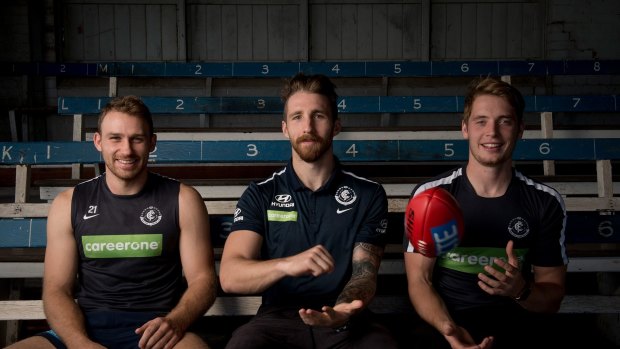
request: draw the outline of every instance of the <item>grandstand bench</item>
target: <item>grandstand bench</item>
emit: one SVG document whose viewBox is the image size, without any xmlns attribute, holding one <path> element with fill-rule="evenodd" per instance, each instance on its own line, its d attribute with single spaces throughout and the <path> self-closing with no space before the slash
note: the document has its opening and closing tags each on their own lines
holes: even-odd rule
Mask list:
<svg viewBox="0 0 620 349">
<path fill-rule="evenodd" d="M 493 75 L 511 76 L 525 75 L 618 74 L 618 61 L 547 62 L 383 62 L 217 63 L 111 63 L 107 64 L 45 65 L 37 66 L 36 74 L 110 77 L 110 96 L 116 95 L 116 77 L 195 77 L 200 78 L 223 77 L 289 77 L 300 71 L 325 74 L 334 77 L 468 76 Z M 597 180 L 586 184 L 591 189 L 571 188 L 572 183 L 566 183 L 567 205 L 571 213 L 570 226 L 576 232 L 590 232 L 586 238 L 576 233 L 569 247 L 577 246 L 569 271 L 618 271 L 617 242 L 609 242 L 618 223 L 614 212 L 619 203 L 611 174 L 611 160 L 617 159 L 604 153 L 607 148 L 611 153 L 616 140 L 586 139 L 527 139 L 521 143 L 522 155 L 516 156 L 516 160 L 533 161 L 571 161 L 596 160 Z M 413 162 L 457 162 L 466 160 L 466 147 L 463 141 L 431 140 L 418 142 L 408 139 L 337 142 L 335 151 L 343 162 L 366 163 Z M 236 143 L 182 142 L 168 149 L 165 142 L 161 142 L 152 157 L 153 163 L 221 163 L 225 162 L 280 163 L 288 158 L 290 150 L 286 141 L 254 140 Z M 279 98 L 271 96 L 243 97 L 184 97 L 142 97 L 154 114 L 280 114 L 283 107 Z M 464 99 L 459 96 L 343 96 L 338 100 L 339 112 L 343 114 L 374 114 L 461 113 Z M 526 96 L 527 112 L 541 113 L 541 137 L 551 137 L 551 112 L 617 112 L 616 96 Z M 21 238 L 26 230 L 31 233 L 28 245 L 44 242 L 44 236 L 29 227 L 44 228 L 47 204 L 27 204 L 30 165 L 46 163 L 26 160 L 16 164 L 16 202 L 3 208 L 0 217 L 22 217 Z M 74 115 L 74 142 L 83 139 L 82 115 L 98 113 L 109 97 L 58 97 L 58 115 Z M 101 160 L 85 151 L 75 158 L 75 151 L 59 152 L 53 145 L 37 153 L 39 157 L 49 156 L 64 164 L 80 164 L 97 163 Z M 211 216 L 230 215 L 238 197 L 212 199 L 204 195 Z M 402 214 L 410 190 L 415 183 L 408 182 L 405 189 L 390 195 L 390 212 Z M 402 259 L 385 258 L 381 270 L 382 274 L 403 275 Z M 617 311 L 613 304 L 605 308 L 591 307 L 586 303 L 574 310 L 567 304 L 575 304 L 570 296 L 561 311 Z M 384 306 L 389 311 L 401 309 L 409 302 L 404 298 L 401 303 L 389 301 L 397 298 L 379 296 L 377 304 L 384 300 L 397 307 Z M 388 247 L 389 257 L 401 249 L 396 240 Z M 22 148 L 18 153 L 21 160 L 32 154 Z M 607 256 L 592 256 L 592 245 L 598 248 L 595 254 L 602 252 Z M 14 66 L 13 73 L 19 73 L 28 69 Z M 599 305 L 601 300 L 588 298 L 592 305 Z M 220 308 L 217 304 L 212 315 L 217 315 Z M 226 312 L 235 310 L 223 304 Z M 545 167 L 545 174 L 554 174 Z M 9 269 L 16 265 L 5 264 Z"/>
<path fill-rule="evenodd" d="M 597 185 L 588 187 L 597 190 L 586 197 L 576 188 L 577 197 L 570 197 L 570 182 L 565 185 L 566 204 L 569 211 L 567 238 L 571 260 L 568 272 L 620 272 L 617 228 L 620 224 L 614 210 L 620 203 L 618 198 L 613 196 L 613 183 L 611 179 L 611 167 L 608 162 L 619 158 L 620 139 L 529 139 L 520 141 L 515 154 L 515 160 L 561 160 L 594 161 L 599 163 Z M 288 141 L 161 141 L 151 158 L 153 164 L 172 163 L 218 163 L 229 162 L 284 163 L 291 152 Z M 389 141 L 339 140 L 334 143 L 335 152 L 343 162 L 379 163 L 408 161 L 464 161 L 467 155 L 466 143 L 462 140 L 439 140 L 429 141 L 395 140 Z M 100 159 L 91 142 L 33 142 L 29 143 L 0 143 L 4 155 L 3 164 L 14 165 L 19 173 L 17 183 L 23 186 L 28 182 L 27 167 L 34 165 L 58 165 L 76 163 L 99 163 Z M 30 203 L 17 201 L 10 204 L 0 204 L 0 229 L 3 235 L 0 245 L 5 248 L 42 249 L 45 245 L 45 219 L 50 203 Z M 567 295 L 560 311 L 564 313 L 620 313 L 620 297 L 600 295 Z M 214 220 L 219 216 L 229 216 L 234 210 L 236 199 L 244 189 L 244 185 L 216 187 L 196 186 L 203 196 L 207 207 Z M 44 319 L 40 301 L 12 299 L 0 302 L 0 320 Z M 259 303 L 259 297 L 240 296 L 236 297 L 219 297 L 217 303 L 206 315 L 216 316 L 231 315 L 252 315 Z M 26 262 L 3 260 L 0 264 L 0 278 L 42 278 L 42 260 Z M 399 231 L 389 245 L 380 271 L 381 275 L 404 275 L 402 256 L 398 240 L 403 236 Z M 372 306 L 373 310 L 382 313 L 395 313 L 412 310 L 405 294 L 387 296 L 379 294 Z M 391 213 L 403 213 L 413 183 L 385 184 L 389 197 L 389 209 Z M 584 245 L 596 246 L 594 255 L 584 255 Z M 52 188 L 41 188 L 47 201 L 54 196 Z M 599 246 L 612 246 L 607 252 Z M 249 158 L 248 149 L 255 151 Z M 15 188 L 17 193 L 28 190 Z M 603 251 L 608 256 L 600 256 Z"/>
</svg>

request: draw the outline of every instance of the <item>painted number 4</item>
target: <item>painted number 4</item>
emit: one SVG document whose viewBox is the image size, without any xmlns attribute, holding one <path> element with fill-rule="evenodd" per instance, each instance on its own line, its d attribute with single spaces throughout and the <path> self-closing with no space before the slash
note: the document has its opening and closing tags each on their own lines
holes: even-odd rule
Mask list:
<svg viewBox="0 0 620 349">
<path fill-rule="evenodd" d="M 351 156 L 352 157 L 356 157 L 356 156 L 359 151 L 356 150 L 356 144 L 351 144 L 351 146 L 347 149 L 345 153 Z"/>
</svg>

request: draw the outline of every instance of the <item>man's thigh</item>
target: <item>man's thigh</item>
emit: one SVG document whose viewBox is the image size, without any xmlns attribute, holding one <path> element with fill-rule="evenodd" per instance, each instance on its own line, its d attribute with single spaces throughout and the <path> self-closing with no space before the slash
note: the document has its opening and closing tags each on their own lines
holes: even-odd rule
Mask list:
<svg viewBox="0 0 620 349">
<path fill-rule="evenodd" d="M 291 349 L 314 348 L 311 328 L 303 323 L 296 309 L 281 308 L 281 309 L 276 308 L 260 311 L 247 323 L 237 328 L 233 333 L 226 347 L 228 349 L 277 349 L 282 348 Z"/>
<path fill-rule="evenodd" d="M 206 342 L 203 341 L 200 336 L 192 332 L 186 332 L 184 336 L 174 347 L 174 349 L 210 349 Z"/>
<path fill-rule="evenodd" d="M 54 349 L 56 348 L 49 340 L 44 337 L 39 335 L 34 336 L 30 337 L 15 343 L 5 348 L 6 349 Z"/>
</svg>

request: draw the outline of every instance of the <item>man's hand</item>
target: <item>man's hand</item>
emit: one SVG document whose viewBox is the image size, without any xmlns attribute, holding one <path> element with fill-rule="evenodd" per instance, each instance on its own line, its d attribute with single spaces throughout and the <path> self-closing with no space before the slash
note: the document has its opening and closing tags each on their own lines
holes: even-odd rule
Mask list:
<svg viewBox="0 0 620 349">
<path fill-rule="evenodd" d="M 526 282 L 523 277 L 519 268 L 518 258 L 514 252 L 513 247 L 514 243 L 511 239 L 507 244 L 506 251 L 508 258 L 508 262 L 505 262 L 499 259 L 494 259 L 493 263 L 503 269 L 504 269 L 504 272 L 500 271 L 489 265 L 484 267 L 485 270 L 492 278 L 482 273 L 478 274 L 479 279 L 478 286 L 490 295 L 498 295 L 507 296 L 513 298 L 517 296 L 523 290 L 526 285 Z"/>
<path fill-rule="evenodd" d="M 177 327 L 171 320 L 165 317 L 158 317 L 146 323 L 136 330 L 136 334 L 141 335 L 139 343 L 139 348 L 144 349 L 171 349 L 182 339 L 184 332 Z"/>
<path fill-rule="evenodd" d="M 299 309 L 299 315 L 304 323 L 310 326 L 328 327 L 335 328 L 341 327 L 347 323 L 351 317 L 363 308 L 363 302 L 359 300 L 355 300 L 350 303 L 340 303 L 333 307 L 325 306 L 322 307 L 321 312 L 311 309 Z"/>
<path fill-rule="evenodd" d="M 285 258 L 282 262 L 282 266 L 288 276 L 297 277 L 307 275 L 312 275 L 316 277 L 333 271 L 335 266 L 335 262 L 333 258 L 326 248 L 321 245 L 317 245 L 296 255 Z"/>
<path fill-rule="evenodd" d="M 466 329 L 460 326 L 454 324 L 450 324 L 441 329 L 441 332 L 449 343 L 452 349 L 488 349 L 492 347 L 494 337 L 489 336 L 484 338 L 479 344 L 475 343 L 473 339 L 469 333 Z"/>
</svg>

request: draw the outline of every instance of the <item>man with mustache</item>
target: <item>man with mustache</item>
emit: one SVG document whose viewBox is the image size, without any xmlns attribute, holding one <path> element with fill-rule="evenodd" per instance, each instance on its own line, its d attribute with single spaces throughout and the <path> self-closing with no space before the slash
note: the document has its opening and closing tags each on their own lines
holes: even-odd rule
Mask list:
<svg viewBox="0 0 620 349">
<path fill-rule="evenodd" d="M 239 200 L 230 234 L 226 242 L 221 261 L 220 280 L 223 291 L 240 294 L 262 294 L 263 302 L 255 317 L 234 332 L 226 348 L 329 348 L 333 347 L 376 348 L 394 348 L 396 344 L 387 330 L 372 321 L 372 316 L 367 306 L 375 294 L 378 271 L 386 241 L 387 219 L 387 196 L 381 185 L 343 170 L 333 153 L 332 140 L 341 130 L 334 84 L 326 76 L 297 74 L 283 89 L 284 113 L 282 132 L 291 141 L 292 157 L 286 167 L 263 181 L 251 184 Z"/>
</svg>

